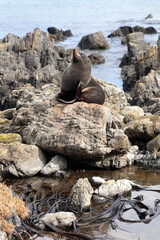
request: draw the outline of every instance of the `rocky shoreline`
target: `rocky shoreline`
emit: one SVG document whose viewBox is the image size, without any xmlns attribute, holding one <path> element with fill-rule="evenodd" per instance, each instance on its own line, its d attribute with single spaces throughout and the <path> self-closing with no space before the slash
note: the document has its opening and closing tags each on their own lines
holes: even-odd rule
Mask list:
<svg viewBox="0 0 160 240">
<path fill-rule="evenodd" d="M 60 41 L 72 35 L 71 31 L 64 31 L 53 28 L 49 28 L 47 34 L 36 28 L 33 33 L 28 33 L 22 38 L 9 34 L 0 41 L 0 150 L 0 176 L 2 180 L 8 177 L 29 177 L 38 174 L 45 176 L 49 176 L 55 174 L 64 174 L 68 169 L 77 168 L 82 165 L 86 167 L 105 169 L 114 169 L 129 166 L 135 163 L 145 167 L 160 168 L 160 156 L 159 152 L 160 146 L 160 118 L 159 114 L 160 104 L 159 98 L 160 74 L 160 37 L 156 46 L 152 46 L 144 41 L 144 35 L 143 31 L 129 30 L 125 28 L 126 36 L 126 40 L 128 51 L 122 58 L 121 62 L 123 86 L 124 91 L 118 88 L 114 85 L 95 78 L 95 79 L 102 87 L 105 93 L 106 98 L 103 106 L 81 102 L 76 102 L 72 104 L 57 103 L 53 108 L 50 103 L 53 95 L 59 92 L 62 74 L 67 66 L 72 62 L 72 49 L 67 50 L 61 46 L 55 45 L 55 41 Z M 109 46 L 101 31 L 83 37 L 77 46 L 83 49 L 108 49 Z M 93 64 L 97 61 L 102 62 L 101 56 L 92 56 Z M 124 29 L 120 28 L 114 35 L 121 36 Z"/>
</svg>

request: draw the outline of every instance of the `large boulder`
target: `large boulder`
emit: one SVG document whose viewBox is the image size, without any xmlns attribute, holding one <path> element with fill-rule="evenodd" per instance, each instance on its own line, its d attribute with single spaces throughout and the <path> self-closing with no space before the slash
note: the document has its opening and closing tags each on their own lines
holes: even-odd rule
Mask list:
<svg viewBox="0 0 160 240">
<path fill-rule="evenodd" d="M 42 93 L 34 97 L 34 100 L 32 100 L 30 88 L 24 92 L 25 98 L 23 98 L 23 94 L 19 100 L 21 108 L 14 114 L 14 118 L 12 122 L 12 127 L 11 131 L 13 131 L 21 134 L 23 141 L 29 144 L 34 144 L 44 150 L 56 154 L 61 154 L 67 157 L 73 163 L 77 161 L 82 162 L 87 164 L 104 168 L 115 167 L 121 167 L 128 164 L 126 155 L 129 147 L 129 142 L 127 137 L 121 128 L 121 122 L 118 117 L 118 114 L 113 112 L 108 107 L 95 104 L 88 104 L 84 102 L 77 102 L 69 105 L 58 103 L 53 107 L 51 107 L 50 102 L 52 95 L 48 99 L 47 90 L 46 93 L 46 99 L 43 100 L 37 97 L 43 95 Z M 22 101 L 24 106 L 22 106 Z"/>
<path fill-rule="evenodd" d="M 84 36 L 80 41 L 78 45 L 80 49 L 92 49 L 90 50 L 97 49 L 108 49 L 109 47 L 109 45 L 102 32 L 100 31 L 98 32 Z"/>
</svg>

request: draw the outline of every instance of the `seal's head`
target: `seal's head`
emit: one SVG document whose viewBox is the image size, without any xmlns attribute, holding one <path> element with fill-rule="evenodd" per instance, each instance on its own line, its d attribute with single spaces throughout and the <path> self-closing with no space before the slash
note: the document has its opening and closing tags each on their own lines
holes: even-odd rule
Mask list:
<svg viewBox="0 0 160 240">
<path fill-rule="evenodd" d="M 79 86 L 80 84 L 82 89 L 86 87 L 90 81 L 91 77 L 91 63 L 89 58 L 84 53 L 80 53 L 77 49 L 74 49 L 73 52 L 73 60 L 72 64 L 67 67 L 63 74 L 62 79 L 61 86 L 61 90 L 62 92 L 71 91 L 76 91 L 78 86 Z"/>
</svg>

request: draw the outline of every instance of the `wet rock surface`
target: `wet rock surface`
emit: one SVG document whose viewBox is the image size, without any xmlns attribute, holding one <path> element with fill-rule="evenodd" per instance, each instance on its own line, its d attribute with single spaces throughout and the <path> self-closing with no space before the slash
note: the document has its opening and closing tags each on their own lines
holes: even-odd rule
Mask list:
<svg viewBox="0 0 160 240">
<path fill-rule="evenodd" d="M 109 38 L 118 37 L 122 37 L 126 36 L 131 33 L 136 32 L 141 32 L 145 34 L 156 34 L 157 32 L 155 28 L 151 26 L 152 27 L 143 28 L 145 27 L 137 26 L 132 27 L 130 26 L 124 26 L 120 27 L 109 35 L 108 36 Z"/>
</svg>

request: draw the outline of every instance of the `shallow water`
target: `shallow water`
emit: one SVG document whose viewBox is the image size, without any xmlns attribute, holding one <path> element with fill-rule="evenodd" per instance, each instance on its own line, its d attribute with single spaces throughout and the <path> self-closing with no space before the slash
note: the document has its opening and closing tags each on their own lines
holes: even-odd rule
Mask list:
<svg viewBox="0 0 160 240">
<path fill-rule="evenodd" d="M 32 32 L 37 27 L 46 32 L 48 27 L 53 26 L 64 30 L 71 29 L 74 36 L 59 44 L 60 44 L 67 48 L 75 48 L 82 37 L 82 36 L 99 31 L 102 31 L 108 41 L 110 46 L 110 50 L 99 51 L 105 58 L 105 63 L 100 65 L 96 65 L 92 67 L 92 73 L 96 77 L 114 84 L 121 88 L 122 88 L 122 82 L 120 74 L 121 69 L 119 67 L 120 60 L 125 52 L 127 51 L 126 46 L 122 46 L 120 38 L 108 39 L 107 36 L 119 27 L 124 25 L 133 26 L 138 25 L 146 27 L 151 26 L 155 27 L 158 32 L 158 34 L 152 35 L 145 35 L 146 41 L 151 42 L 151 44 L 156 45 L 156 44 L 160 30 L 159 4 L 159 0 L 135 0 L 131 1 L 125 0 L 118 0 L 114 1 L 104 0 L 61 0 L 57 1 L 53 0 L 0 0 L 0 38 L 2 38 L 9 33 L 12 33 L 19 36 L 24 36 L 28 32 Z M 149 13 L 153 14 L 153 19 L 144 20 Z M 87 55 L 91 53 L 91 51 L 86 51 Z"/>
<path fill-rule="evenodd" d="M 27 179 L 18 179 L 13 182 L 8 181 L 8 184 L 11 184 L 14 190 L 16 190 L 17 186 L 21 186 L 25 187 L 29 183 L 33 189 L 37 191 L 44 191 L 48 193 L 52 193 L 58 187 L 59 191 L 65 194 L 69 193 L 72 186 L 81 176 L 82 178 L 86 177 L 90 180 L 94 176 L 99 176 L 107 179 L 105 180 L 114 179 L 121 179 L 126 178 L 144 186 L 153 186 L 160 185 L 160 175 L 158 171 L 152 170 L 147 170 L 139 169 L 135 166 L 134 166 L 116 170 L 89 170 L 78 172 L 72 172 L 69 178 L 54 178 L 38 177 L 38 176 Z M 126 223 L 115 220 L 119 228 L 115 230 L 111 229 L 110 225 L 106 224 L 102 226 L 98 226 L 93 228 L 89 228 L 89 227 L 81 231 L 90 234 L 92 233 L 95 236 L 105 236 L 105 239 L 132 240 L 151 240 L 149 239 L 159 240 L 159 235 L 160 215 L 158 217 L 152 220 L 149 224 L 141 223 Z M 137 191 L 133 190 L 130 196 L 131 198 L 141 194 L 144 196 L 144 203 L 150 206 L 154 206 L 154 199 L 160 199 L 160 192 L 152 191 L 144 191 L 146 190 Z M 134 211 L 127 211 L 124 215 L 124 217 L 133 220 L 138 220 L 137 216 Z M 99 211 L 102 206 L 93 202 L 92 203 L 92 207 L 95 211 Z M 49 237 L 35 237 L 36 240 L 49 240 Z"/>
</svg>

